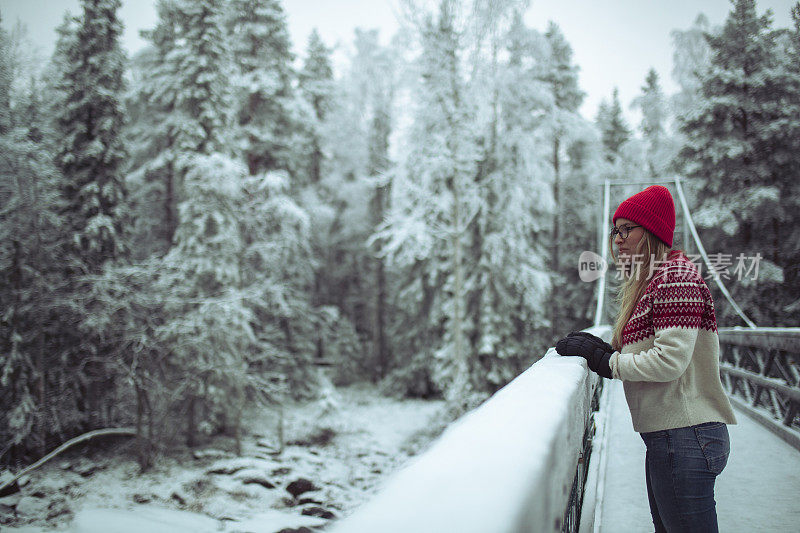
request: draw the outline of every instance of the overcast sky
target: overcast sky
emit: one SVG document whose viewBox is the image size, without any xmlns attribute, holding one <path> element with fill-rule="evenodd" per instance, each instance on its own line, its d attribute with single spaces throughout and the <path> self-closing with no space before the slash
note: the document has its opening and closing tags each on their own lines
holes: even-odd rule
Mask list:
<svg viewBox="0 0 800 533">
<path fill-rule="evenodd" d="M 574 62 L 580 66 L 580 86 L 588 95 L 580 111 L 586 118 L 593 119 L 602 98 L 610 99 L 614 87 L 618 85 L 625 112 L 631 122 L 637 116 L 627 108 L 631 100 L 638 94 L 650 67 L 657 69 L 664 90 L 669 94 L 677 89 L 671 78 L 672 62 L 671 30 L 689 28 L 699 13 L 703 12 L 714 26 L 722 24 L 731 7 L 729 0 L 533 0 L 525 18 L 528 25 L 544 32 L 549 20 L 556 21 L 574 50 Z M 385 44 L 398 27 L 398 0 L 284 0 L 282 4 L 287 14 L 289 28 L 296 54 L 302 55 L 311 31 L 316 26 L 327 46 L 337 46 L 336 58 L 341 62 L 351 44 L 354 27 L 378 28 Z M 66 10 L 76 15 L 80 13 L 79 0 L 0 0 L 0 13 L 7 29 L 18 20 L 27 26 L 30 38 L 45 56 L 49 56 L 55 41 L 55 27 L 59 25 Z M 157 20 L 153 0 L 122 0 L 121 18 L 126 26 L 122 43 L 131 53 L 145 45 L 138 30 L 152 28 Z M 790 9 L 796 0 L 756 0 L 759 14 L 771 7 L 775 27 L 790 27 Z"/>
</svg>

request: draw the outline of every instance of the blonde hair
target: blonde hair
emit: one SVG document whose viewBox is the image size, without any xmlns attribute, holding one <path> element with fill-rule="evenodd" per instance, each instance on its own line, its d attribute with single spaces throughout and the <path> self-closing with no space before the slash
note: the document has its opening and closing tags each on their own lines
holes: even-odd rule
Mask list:
<svg viewBox="0 0 800 533">
<path fill-rule="evenodd" d="M 632 252 L 632 257 L 630 261 L 622 262 L 618 256 L 614 255 L 612 237 L 610 249 L 615 262 L 623 273 L 623 281 L 616 296 L 615 301 L 619 306 L 619 311 L 614 323 L 611 346 L 616 350 L 622 350 L 622 331 L 632 316 L 634 309 L 644 293 L 647 286 L 658 266 L 653 262 L 665 260 L 671 248 L 649 231 L 643 227 L 644 234 Z"/>
</svg>

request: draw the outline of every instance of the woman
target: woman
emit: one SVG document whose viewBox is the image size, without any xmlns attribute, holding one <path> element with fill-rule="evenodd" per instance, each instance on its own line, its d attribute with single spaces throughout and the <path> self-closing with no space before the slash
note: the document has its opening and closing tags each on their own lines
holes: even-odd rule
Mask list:
<svg viewBox="0 0 800 533">
<path fill-rule="evenodd" d="M 620 312 L 615 322 L 611 344 L 585 332 L 574 332 L 557 342 L 556 349 L 560 355 L 586 357 L 590 369 L 605 377 L 622 380 L 635 431 L 639 432 L 646 446 L 645 476 L 651 514 L 657 532 L 718 532 L 714 495 L 715 480 L 726 465 L 729 454 L 729 438 L 726 424 L 736 424 L 736 419 L 719 377 L 719 342 L 713 301 L 707 285 L 694 264 L 679 250 L 672 250 L 675 216 L 674 201 L 664 186 L 651 186 L 622 202 L 614 214 L 611 238 L 618 251 L 617 263 L 621 266 L 624 278 L 618 297 Z"/>
</svg>

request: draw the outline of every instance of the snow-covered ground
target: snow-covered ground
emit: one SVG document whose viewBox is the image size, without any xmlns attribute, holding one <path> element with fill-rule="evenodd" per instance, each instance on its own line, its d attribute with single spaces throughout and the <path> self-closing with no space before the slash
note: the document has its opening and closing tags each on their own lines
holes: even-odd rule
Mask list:
<svg viewBox="0 0 800 533">
<path fill-rule="evenodd" d="M 278 413 L 267 410 L 252 415 L 249 419 L 241 457 L 213 445 L 185 457 L 162 458 L 151 470 L 141 475 L 129 446 L 120 444 L 120 453 L 110 452 L 89 460 L 75 456 L 55 459 L 23 480 L 21 493 L 0 499 L 0 524 L 9 532 L 62 531 L 71 533 L 118 532 L 184 532 L 224 531 L 277 533 L 283 529 L 322 526 L 353 511 L 378 489 L 382 481 L 428 444 L 443 427 L 443 405 L 442 401 L 398 400 L 382 397 L 369 385 L 338 389 L 327 401 L 292 405 L 284 408 L 284 440 L 288 443 L 281 454 L 276 456 Z M 289 491 L 309 482 L 315 487 L 294 497 Z"/>
<path fill-rule="evenodd" d="M 797 504 L 800 493 L 800 452 L 742 413 L 736 411 L 738 424 L 728 426 L 731 442 L 731 453 L 728 463 L 716 482 L 715 497 L 720 531 L 735 533 L 761 531 L 794 533 L 800 526 L 800 508 Z M 608 452 L 603 501 L 601 531 L 617 533 L 622 531 L 632 533 L 653 531 L 653 526 L 648 504 L 644 474 L 645 445 L 633 428 L 621 381 L 606 381 L 607 393 L 612 394 L 608 419 Z"/>
</svg>

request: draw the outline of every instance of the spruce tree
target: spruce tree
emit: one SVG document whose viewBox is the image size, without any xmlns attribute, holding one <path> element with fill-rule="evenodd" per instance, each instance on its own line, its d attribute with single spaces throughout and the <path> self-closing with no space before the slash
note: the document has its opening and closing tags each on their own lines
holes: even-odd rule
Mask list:
<svg viewBox="0 0 800 533">
<path fill-rule="evenodd" d="M 782 222 L 786 215 L 781 202 L 782 184 L 789 186 L 790 180 L 786 174 L 796 160 L 796 141 L 789 134 L 796 121 L 796 107 L 785 104 L 797 101 L 797 89 L 790 84 L 780 68 L 770 10 L 758 17 L 754 0 L 736 0 L 720 33 L 705 35 L 711 50 L 710 66 L 702 78 L 701 97 L 698 108 L 681 117 L 681 128 L 686 140 L 680 156 L 685 160 L 686 173 L 697 183 L 699 205 L 695 210 L 695 221 L 699 227 L 706 228 L 702 235 L 705 247 L 727 255 L 729 277 L 741 253 L 745 259 L 745 266 L 750 266 L 757 253 L 761 256 L 757 284 L 745 280 L 736 282 L 731 290 L 741 307 L 747 309 L 755 323 L 775 324 L 783 313 L 774 307 L 783 297 L 777 287 L 784 281 L 779 241 L 783 239 Z M 724 302 L 720 313 L 722 321 L 739 321 L 731 309 Z"/>
<path fill-rule="evenodd" d="M 786 134 L 786 139 L 790 144 L 791 157 L 786 160 L 779 175 L 781 191 L 780 195 L 782 207 L 781 229 L 790 228 L 791 234 L 785 237 L 782 231 L 780 237 L 776 236 L 778 246 L 776 252 L 784 271 L 785 305 L 781 308 L 785 314 L 784 324 L 788 325 L 800 323 L 800 251 L 795 244 L 800 238 L 800 181 L 791 177 L 800 174 L 800 101 L 800 1 L 791 8 L 792 27 L 789 33 L 790 43 L 787 52 L 782 58 L 781 67 L 785 72 L 788 93 L 792 97 L 782 102 L 785 113 L 781 128 Z"/>
<path fill-rule="evenodd" d="M 126 59 L 120 45 L 122 26 L 117 15 L 120 5 L 119 0 L 83 0 L 81 16 L 74 21 L 68 15 L 59 29 L 59 37 L 53 59 L 56 81 L 49 104 L 55 115 L 56 141 L 55 162 L 59 170 L 60 212 L 70 245 L 59 264 L 66 279 L 61 296 L 68 301 L 59 317 L 58 356 L 61 363 L 51 370 L 54 382 L 68 383 L 71 402 L 64 402 L 64 418 L 69 420 L 67 434 L 113 424 L 113 410 L 106 408 L 113 400 L 118 383 L 115 371 L 118 352 L 114 333 L 95 326 L 96 311 L 87 295 L 92 292 L 94 279 L 116 260 L 123 260 L 127 255 L 127 190 L 122 170 L 127 161 L 127 153 L 122 141 L 125 112 L 123 101 Z"/>
<path fill-rule="evenodd" d="M 132 153 L 130 182 L 135 190 L 133 201 L 135 213 L 134 244 L 136 259 L 144 259 L 154 253 L 164 255 L 172 245 L 178 222 L 177 207 L 183 196 L 183 172 L 180 162 L 184 151 L 193 149 L 190 137 L 192 120 L 187 114 L 188 109 L 178 101 L 182 89 L 175 58 L 184 56 L 179 41 L 183 32 L 180 11 L 174 1 L 159 0 L 157 6 L 158 21 L 154 29 L 141 32 L 150 45 L 133 58 L 133 94 L 128 108 L 131 116 L 131 125 L 128 132 Z"/>
<path fill-rule="evenodd" d="M 366 342 L 361 356 L 351 364 L 358 370 L 349 374 L 379 380 L 389 370 L 388 345 L 386 338 L 386 279 L 383 259 L 373 257 L 375 250 L 364 245 L 370 235 L 383 220 L 388 202 L 389 138 L 392 131 L 391 117 L 397 74 L 395 49 L 380 43 L 378 30 L 356 29 L 354 33 L 354 53 L 349 64 L 334 84 L 335 99 L 326 115 L 321 131 L 327 157 L 326 170 L 319 183 L 313 189 L 325 204 L 326 210 L 310 210 L 316 225 L 326 229 L 315 236 L 314 245 L 321 260 L 318 267 L 316 302 L 337 307 Z M 329 209 L 332 215 L 323 215 Z"/>
<path fill-rule="evenodd" d="M 251 312 L 243 302 L 241 261 L 243 250 L 238 206 L 242 203 L 244 167 L 231 158 L 232 104 L 230 78 L 231 62 L 223 25 L 223 2 L 219 0 L 179 0 L 163 6 L 162 13 L 168 18 L 159 26 L 168 32 L 166 41 L 171 49 L 162 64 L 166 86 L 160 94 L 163 104 L 171 107 L 174 141 L 170 148 L 170 157 L 179 180 L 176 227 L 172 245 L 164 259 L 158 283 L 163 293 L 171 295 L 164 306 L 165 322 L 157 328 L 157 337 L 172 353 L 169 363 L 170 374 L 182 385 L 180 398 L 185 414 L 185 434 L 188 445 L 193 445 L 208 429 L 229 427 L 238 435 L 247 369 L 244 357 L 255 345 L 251 325 Z"/>
<path fill-rule="evenodd" d="M 550 20 L 545 38 L 549 46 L 549 61 L 540 77 L 544 81 L 550 85 L 554 98 L 554 103 L 557 108 L 571 112 L 577 112 L 582 103 L 586 93 L 580 89 L 578 83 L 578 76 L 579 66 L 572 64 L 572 48 L 565 38 L 558 25 Z"/>
<path fill-rule="evenodd" d="M 623 116 L 617 88 L 615 87 L 613 92 L 612 99 L 610 104 L 605 101 L 601 102 L 596 121 L 600 129 L 602 142 L 606 150 L 606 157 L 609 162 L 616 162 L 621 156 L 621 148 L 625 142 L 629 140 L 631 136 L 631 132 Z"/>
<path fill-rule="evenodd" d="M 559 215 L 562 211 L 561 198 L 561 169 L 564 149 L 563 140 L 571 124 L 576 122 L 577 113 L 585 95 L 578 87 L 578 67 L 571 64 L 572 50 L 557 25 L 551 21 L 545 34 L 546 40 L 549 46 L 549 56 L 540 78 L 548 84 L 553 96 L 554 105 L 551 111 L 555 126 L 552 132 L 552 147 L 553 193 L 556 213 L 552 230 L 552 240 L 551 265 L 553 273 L 561 271 L 560 249 L 562 242 L 560 233 L 562 225 Z M 560 315 L 561 305 L 551 306 L 551 332 L 553 339 L 557 339 L 561 325 Z M 553 301 L 562 301 L 560 290 L 565 283 L 556 282 L 553 287 Z"/>
<path fill-rule="evenodd" d="M 333 73 L 330 56 L 332 52 L 325 45 L 315 28 L 309 37 L 304 65 L 299 74 L 299 85 L 301 93 L 311 107 L 313 114 L 312 122 L 307 133 L 307 146 L 306 150 L 308 182 L 317 183 L 321 180 L 323 168 L 322 137 L 321 128 L 332 105 Z"/>
<path fill-rule="evenodd" d="M 666 124 L 668 119 L 666 101 L 660 86 L 657 72 L 651 68 L 648 73 L 644 85 L 641 89 L 642 93 L 632 102 L 632 106 L 639 108 L 642 114 L 640 129 L 645 143 L 648 172 L 652 177 L 663 176 L 667 170 L 670 156 L 667 152 L 668 144 Z"/>
<path fill-rule="evenodd" d="M 60 196 L 60 176 L 53 163 L 53 134 L 44 100 L 46 91 L 39 79 L 22 80 L 11 66 L 20 61 L 9 35 L 0 26 L 0 98 L 3 108 L 0 136 L 0 213 L 0 299 L 4 308 L 0 323 L 0 350 L 4 355 L 0 360 L 0 402 L 4 407 L 0 416 L 0 461 L 18 466 L 44 455 L 56 435 L 74 433 L 84 421 L 76 403 L 83 400 L 75 395 L 77 387 L 73 361 L 66 357 L 67 349 L 74 347 L 78 315 L 64 264 L 70 239 L 60 212 L 65 208 Z M 16 45 L 30 46 L 24 39 Z"/>
<path fill-rule="evenodd" d="M 488 394 L 504 386 L 535 359 L 536 345 L 549 343 L 550 312 L 540 302 L 553 286 L 544 242 L 551 242 L 552 224 L 540 224 L 553 215 L 553 139 L 570 131 L 569 111 L 560 116 L 554 101 L 553 87 L 557 85 L 548 38 L 525 26 L 519 11 L 508 13 L 507 22 L 497 13 L 483 24 L 492 24 L 490 54 L 480 58 L 480 67 L 491 79 L 475 76 L 468 81 L 476 104 L 485 110 L 476 117 L 487 117 L 477 143 L 482 155 L 477 166 L 475 180 L 481 204 L 470 227 L 467 266 L 467 336 L 470 342 L 470 375 L 475 388 Z M 507 46 L 508 60 L 504 59 L 503 46 Z"/>
<path fill-rule="evenodd" d="M 680 86 L 680 91 L 670 97 L 670 103 L 673 114 L 677 116 L 690 110 L 696 106 L 701 84 L 702 73 L 708 67 L 710 59 L 710 48 L 704 35 L 709 31 L 710 24 L 707 17 L 701 13 L 696 18 L 692 26 L 686 30 L 674 30 L 670 33 L 673 43 L 673 68 L 671 73 L 673 80 Z"/>
<path fill-rule="evenodd" d="M 477 368 L 466 331 L 472 326 L 467 317 L 467 280 L 474 266 L 465 260 L 469 243 L 468 225 L 477 212 L 480 201 L 475 181 L 477 149 L 474 127 L 474 108 L 462 72 L 463 61 L 460 50 L 464 37 L 464 31 L 456 27 L 456 7 L 452 1 L 442 0 L 437 17 L 426 13 L 420 29 L 422 50 L 418 65 L 420 75 L 411 134 L 413 140 L 405 157 L 404 167 L 393 180 L 391 209 L 385 229 L 376 235 L 385 240 L 383 251 L 390 263 L 406 271 L 403 294 L 415 310 L 408 315 L 414 326 L 404 328 L 411 359 L 409 371 L 418 372 L 435 383 L 439 391 L 443 391 L 454 409 L 458 412 L 477 389 L 471 369 Z"/>
<path fill-rule="evenodd" d="M 57 154 L 57 163 L 64 176 L 63 194 L 67 202 L 65 212 L 67 223 L 74 236 L 77 254 L 91 271 L 97 271 L 106 260 L 119 256 L 124 250 L 122 209 L 127 193 L 121 171 L 127 155 L 120 136 L 124 120 L 122 95 L 125 88 L 123 76 L 126 59 L 119 43 L 122 26 L 116 14 L 121 4 L 120 0 L 82 0 L 83 13 L 73 41 L 65 51 L 66 61 L 62 82 L 65 98 L 58 119 L 62 141 Z"/>
<path fill-rule="evenodd" d="M 293 124 L 292 107 L 294 73 L 292 68 L 293 58 L 285 14 L 278 0 L 233 0 L 230 4 L 226 24 L 234 60 L 239 72 L 235 86 L 237 113 L 237 121 L 241 129 L 244 155 L 249 174 L 253 175 L 267 170 L 291 168 L 293 130 L 297 127 Z"/>
<path fill-rule="evenodd" d="M 58 122 L 60 114 L 63 110 L 68 96 L 69 87 L 65 79 L 65 74 L 70 67 L 69 53 L 74 44 L 79 23 L 79 18 L 72 15 L 67 11 L 63 15 L 61 24 L 55 28 L 56 40 L 54 50 L 45 69 L 44 77 L 47 83 L 48 98 L 44 102 L 47 114 L 52 123 L 52 128 L 57 132 L 60 128 Z"/>
</svg>

